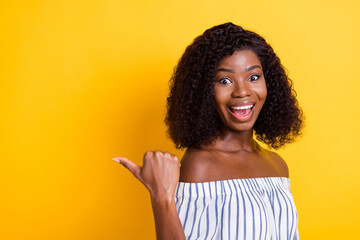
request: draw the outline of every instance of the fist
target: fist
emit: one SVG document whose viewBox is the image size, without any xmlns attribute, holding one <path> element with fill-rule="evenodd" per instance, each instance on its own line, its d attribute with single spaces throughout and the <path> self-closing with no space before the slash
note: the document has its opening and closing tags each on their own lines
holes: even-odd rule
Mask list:
<svg viewBox="0 0 360 240">
<path fill-rule="evenodd" d="M 135 164 L 129 160 L 125 158 L 119 157 L 114 158 L 113 160 L 120 163 L 130 171 L 138 179 L 145 185 L 150 192 L 151 196 L 156 198 L 161 197 L 173 197 L 175 192 L 176 186 L 179 180 L 180 164 L 178 157 L 168 152 L 163 152 L 159 150 L 154 151 L 148 151 L 144 154 L 143 161 L 143 166 L 141 167 Z"/>
</svg>

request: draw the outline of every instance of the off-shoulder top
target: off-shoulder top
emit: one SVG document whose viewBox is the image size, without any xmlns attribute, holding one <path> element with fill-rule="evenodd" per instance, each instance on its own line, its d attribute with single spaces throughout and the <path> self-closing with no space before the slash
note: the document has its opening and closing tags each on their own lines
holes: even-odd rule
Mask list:
<svg viewBox="0 0 360 240">
<path fill-rule="evenodd" d="M 242 240 L 242 239 L 261 240 L 279 239 L 288 240 L 299 239 L 298 224 L 298 216 L 293 197 L 290 188 L 290 182 L 289 178 L 283 177 L 266 177 L 262 178 L 251 178 L 226 180 L 197 183 L 191 183 L 179 182 L 175 194 L 176 208 L 185 233 L 186 239 L 191 239 Z"/>
</svg>

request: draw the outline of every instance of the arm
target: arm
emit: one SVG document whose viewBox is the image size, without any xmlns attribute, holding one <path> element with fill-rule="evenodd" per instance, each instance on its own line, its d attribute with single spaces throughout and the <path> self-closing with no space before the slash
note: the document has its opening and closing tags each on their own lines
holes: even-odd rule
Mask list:
<svg viewBox="0 0 360 240">
<path fill-rule="evenodd" d="M 152 198 L 152 205 L 154 217 L 155 222 L 156 234 L 158 240 L 166 240 L 170 239 L 179 240 L 185 240 L 185 235 L 179 218 L 177 212 L 175 205 L 175 200 L 173 199 L 170 200 L 166 199 Z"/>
<path fill-rule="evenodd" d="M 129 170 L 138 179 L 143 183 L 150 193 L 156 229 L 156 235 L 158 240 L 166 240 L 170 239 L 179 240 L 185 240 L 185 235 L 176 210 L 174 197 L 176 186 L 179 180 L 179 173 L 180 163 L 177 157 L 167 152 L 155 151 L 156 152 L 149 151 L 145 153 L 143 161 L 143 166 L 141 167 L 135 164 L 126 158 L 116 157 L 113 160 L 121 164 Z"/>
</svg>

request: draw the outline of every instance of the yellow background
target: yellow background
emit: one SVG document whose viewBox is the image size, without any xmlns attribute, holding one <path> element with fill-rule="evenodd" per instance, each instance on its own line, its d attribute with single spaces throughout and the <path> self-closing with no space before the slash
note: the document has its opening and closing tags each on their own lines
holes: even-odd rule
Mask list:
<svg viewBox="0 0 360 240">
<path fill-rule="evenodd" d="M 169 79 L 173 69 L 186 46 L 197 36 L 211 26 L 230 21 L 262 34 L 274 48 L 294 81 L 299 101 L 306 115 L 306 126 L 303 138 L 278 153 L 286 159 L 290 169 L 291 187 L 299 213 L 300 239 L 354 239 L 360 235 L 360 180 L 359 175 L 360 91 L 360 29 L 359 4 L 357 0 L 321 1 L 260 0 L 256 1 L 227 0 L 223 1 L 161 0 L 114 1 L 109 0 L 67 1 L 34 1 L 2 1 L 0 9 L 1 31 L 0 108 L 1 156 L 0 169 L 0 239 L 154 239 L 155 234 L 149 197 L 145 188 L 127 171 L 110 159 L 116 156 L 126 156 L 141 165 L 144 151 L 159 149 L 171 151 L 181 157 L 182 152 L 175 150 L 170 140 L 166 138 L 163 121 Z"/>
</svg>

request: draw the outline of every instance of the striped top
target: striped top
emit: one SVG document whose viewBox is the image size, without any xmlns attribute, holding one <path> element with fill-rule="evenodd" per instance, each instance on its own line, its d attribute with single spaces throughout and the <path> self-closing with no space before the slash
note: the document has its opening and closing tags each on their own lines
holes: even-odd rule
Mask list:
<svg viewBox="0 0 360 240">
<path fill-rule="evenodd" d="M 298 215 L 290 189 L 290 182 L 289 178 L 283 177 L 265 177 L 263 178 L 253 178 L 226 180 L 198 183 L 189 183 L 179 182 L 175 194 L 176 208 L 185 233 L 186 239 L 202 239 L 231 240 L 247 239 L 256 240 L 261 239 L 268 240 L 272 239 L 280 240 L 299 239 L 298 226 Z"/>
</svg>

